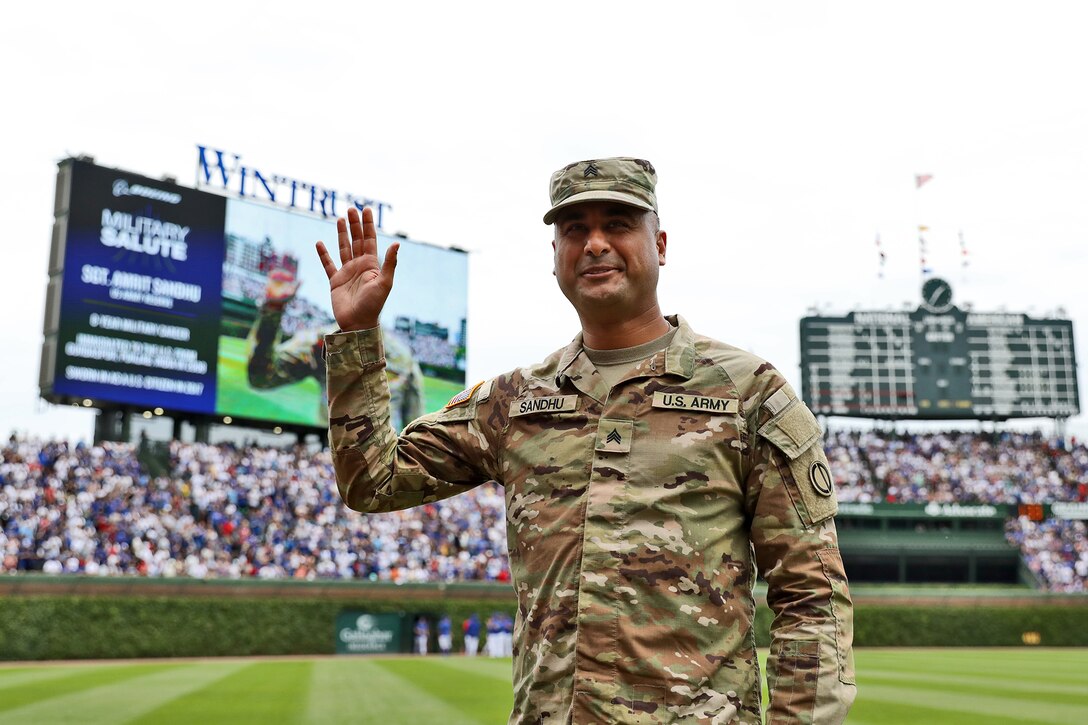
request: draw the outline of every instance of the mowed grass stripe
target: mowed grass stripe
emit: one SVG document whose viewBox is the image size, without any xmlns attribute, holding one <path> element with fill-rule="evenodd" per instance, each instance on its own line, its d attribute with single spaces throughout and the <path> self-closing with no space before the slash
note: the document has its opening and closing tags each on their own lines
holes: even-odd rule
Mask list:
<svg viewBox="0 0 1088 725">
<path fill-rule="evenodd" d="M 0 713 L 0 723 L 122 723 L 158 707 L 163 702 L 226 675 L 244 665 L 237 663 L 196 663 L 188 665 L 148 665 L 133 667 L 113 668 L 114 679 L 77 692 L 52 692 L 56 696 Z M 116 670 L 125 670 L 129 676 L 118 679 Z"/>
<path fill-rule="evenodd" d="M 499 723 L 507 721 L 513 702 L 513 697 L 510 679 L 501 680 L 492 677 L 482 678 L 475 673 L 459 671 L 449 667 L 431 664 L 430 660 L 419 658 L 382 660 L 375 663 L 380 667 L 417 687 L 442 700 L 468 717 L 482 723 Z"/>
<path fill-rule="evenodd" d="M 377 660 L 342 656 L 333 660 L 321 660 L 313 663 L 305 720 L 309 723 L 335 724 L 392 725 L 400 723 L 440 723 L 444 725 L 479 725 L 481 720 L 463 714 L 412 681 L 381 667 Z M 493 722 L 505 722 L 505 713 L 502 720 Z"/>
<path fill-rule="evenodd" d="M 428 660 L 428 664 L 434 664 L 441 667 L 447 667 L 474 676 L 479 676 L 495 678 L 505 683 L 509 688 L 512 678 L 512 663 L 509 658 L 451 657 L 436 657 Z"/>
<path fill-rule="evenodd" d="M 80 671 L 84 672 L 88 671 L 88 665 L 62 666 L 56 666 L 45 665 L 29 668 L 22 668 L 0 669 L 0 691 L 10 688 L 21 687 L 26 684 L 59 679 Z M 0 703 L 4 702 L 5 695 L 0 694 Z"/>
<path fill-rule="evenodd" d="M 931 692 L 946 693 L 964 697 L 1005 698 L 1014 699 L 1019 702 L 1034 702 L 1040 705 L 1064 704 L 1080 706 L 1088 706 L 1088 700 L 1083 695 L 1066 693 L 1045 693 L 1030 689 L 1025 690 L 1013 687 L 1006 687 L 1006 684 L 1013 684 L 1011 677 L 1008 681 L 992 680 L 982 685 L 953 683 L 939 678 L 926 678 L 912 679 L 908 685 L 898 678 L 891 678 L 869 675 L 865 675 L 863 681 L 866 685 L 870 684 L 897 687 L 908 687 L 915 686 Z M 1084 712 L 1088 716 L 1088 708 Z"/>
<path fill-rule="evenodd" d="M 918 704 L 892 704 L 876 700 L 870 701 L 861 699 L 860 693 L 846 720 L 846 725 L 946 725 L 964 725 L 968 723 L 985 723 L 985 725 L 1051 725 L 1049 720 L 1012 718 L 993 716 L 981 718 L 968 714 L 964 711 L 949 711 L 938 706 L 930 707 Z"/>
<path fill-rule="evenodd" d="M 299 722 L 308 693 L 312 661 L 275 661 L 274 662 L 234 663 L 234 670 L 199 687 L 182 693 L 130 722 L 151 725 L 160 725 L 164 723 L 273 722 L 286 723 Z M 205 663 L 203 667 L 213 667 L 216 663 Z"/>
<path fill-rule="evenodd" d="M 903 650 L 894 652 L 854 650 L 858 671 L 877 670 L 917 673 L 922 672 L 932 675 L 946 674 L 955 675 L 966 673 L 981 677 L 994 677 L 1005 679 L 1013 675 L 1017 681 L 1078 685 L 1084 682 L 1083 672 L 1088 671 L 1088 650 L 1059 651 L 1047 650 L 1029 650 L 1030 654 L 995 648 L 992 652 L 973 650 L 967 652 L 953 649 L 943 650 Z"/>
<path fill-rule="evenodd" d="M 84 691 L 140 677 L 149 674 L 147 665 L 115 665 L 95 666 L 91 665 L 65 669 L 61 676 L 36 678 L 11 691 L 5 691 L 0 701 L 0 714 L 38 702 L 52 700 L 59 697 L 74 695 Z M 158 670 L 172 669 L 179 666 L 172 664 L 160 664 Z"/>
<path fill-rule="evenodd" d="M 879 681 L 889 683 L 906 682 L 927 683 L 932 682 L 949 684 L 955 686 L 998 688 L 1003 691 L 1015 690 L 1036 693 L 1050 693 L 1060 695 L 1069 695 L 1076 702 L 1088 702 L 1088 684 L 1085 684 L 1088 674 L 1082 675 L 1078 684 L 1056 684 L 1040 681 L 1025 681 L 1019 677 L 1011 677 L 1007 672 L 1003 678 L 921 672 L 890 671 L 867 668 L 861 673 L 865 681 Z"/>
<path fill-rule="evenodd" d="M 993 718 L 1006 718 L 1023 722 L 1073 723 L 1081 725 L 1088 721 L 1088 705 L 1081 704 L 1075 705 L 1042 702 L 990 694 L 964 693 L 951 693 L 938 690 L 874 684 L 861 677 L 859 681 L 859 699 L 868 704 L 876 702 L 915 706 L 922 704 L 927 707 L 946 712 L 953 711 L 972 715 L 963 722 L 991 722 Z"/>
</svg>

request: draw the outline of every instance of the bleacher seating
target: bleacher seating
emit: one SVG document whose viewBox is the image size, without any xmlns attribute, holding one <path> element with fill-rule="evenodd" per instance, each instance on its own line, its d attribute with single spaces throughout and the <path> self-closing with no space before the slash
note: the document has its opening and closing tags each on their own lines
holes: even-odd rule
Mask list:
<svg viewBox="0 0 1088 725">
<path fill-rule="evenodd" d="M 401 512 L 363 516 L 347 510 L 338 497 L 328 450 L 258 448 L 172 442 L 167 475 L 153 477 L 139 464 L 136 446 L 127 444 L 73 445 L 63 442 L 11 439 L 0 450 L 0 573 L 28 570 L 89 575 L 133 574 L 151 576 L 365 579 L 398 582 L 508 580 L 503 491 L 492 483 L 447 500 Z M 1007 504 L 1088 501 L 1088 448 L 1035 433 L 891 433 L 872 431 L 834 431 L 825 442 L 841 502 L 939 502 Z M 1020 548 L 1026 564 L 1049 590 L 1084 591 L 1088 580 L 1088 539 L 1083 521 L 1020 519 L 1008 521 L 1007 539 Z"/>
</svg>

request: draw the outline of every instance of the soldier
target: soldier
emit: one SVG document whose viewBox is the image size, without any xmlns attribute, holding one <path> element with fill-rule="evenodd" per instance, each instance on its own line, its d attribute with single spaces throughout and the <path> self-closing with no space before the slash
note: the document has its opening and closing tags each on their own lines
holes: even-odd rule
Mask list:
<svg viewBox="0 0 1088 725">
<path fill-rule="evenodd" d="M 448 497 L 491 479 L 505 486 L 510 563 L 518 605 L 514 636 L 514 704 L 510 723 L 760 723 L 761 688 L 754 633 L 756 571 L 766 580 L 774 617 L 768 671 L 768 723 L 841 723 L 855 697 L 851 602 L 832 518 L 838 508 L 817 420 L 772 365 L 744 351 L 697 334 L 680 316 L 663 317 L 655 293 L 668 239 L 657 218 L 656 170 L 644 159 L 614 158 L 573 163 L 552 175 L 546 224 L 554 224 L 554 275 L 580 318 L 582 333 L 538 365 L 497 376 L 455 396 L 444 409 L 416 420 L 398 437 L 390 427 L 378 315 L 393 282 L 397 250 L 393 246 L 379 265 L 371 213 L 338 221 L 340 269 L 320 242 L 317 250 L 330 280 L 334 313 L 343 332 L 328 336 L 330 434 L 339 491 L 348 506 L 363 513 L 400 509 Z"/>
<path fill-rule="evenodd" d="M 249 385 L 255 389 L 271 389 L 313 376 L 320 383 L 322 396 L 318 404 L 317 419 L 325 421 L 327 414 L 326 374 L 324 359 L 324 335 L 338 329 L 337 325 L 329 324 L 303 329 L 283 341 L 282 320 L 286 307 L 296 297 L 300 283 L 289 270 L 278 268 L 270 272 L 264 298 L 247 339 L 248 354 L 247 371 Z M 423 373 L 408 344 L 395 336 L 385 336 L 387 365 L 386 370 L 391 398 L 391 424 L 398 431 L 408 422 L 423 414 Z"/>
</svg>

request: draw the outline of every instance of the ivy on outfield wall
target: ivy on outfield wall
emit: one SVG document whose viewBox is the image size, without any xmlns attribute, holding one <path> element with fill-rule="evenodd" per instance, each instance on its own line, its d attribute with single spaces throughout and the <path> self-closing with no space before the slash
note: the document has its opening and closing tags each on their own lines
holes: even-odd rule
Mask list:
<svg viewBox="0 0 1088 725">
<path fill-rule="evenodd" d="M 344 608 L 378 613 L 448 613 L 453 621 L 455 651 L 461 651 L 461 621 L 474 611 L 484 618 L 495 610 L 513 614 L 512 603 L 490 600 L 417 599 L 412 601 L 359 600 L 82 596 L 11 596 L 0 600 L 0 660 L 19 660 L 306 654 L 333 653 L 336 614 Z M 865 604 L 855 610 L 855 644 L 859 646 L 1021 646 L 1026 642 L 1046 646 L 1088 646 L 1088 603 L 966 607 Z M 757 644 L 767 647 L 771 613 L 762 605 L 757 611 Z"/>
</svg>

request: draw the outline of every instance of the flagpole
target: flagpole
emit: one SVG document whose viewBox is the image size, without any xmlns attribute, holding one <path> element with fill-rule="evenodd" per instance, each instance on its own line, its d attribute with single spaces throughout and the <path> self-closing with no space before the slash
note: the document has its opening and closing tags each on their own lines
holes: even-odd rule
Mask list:
<svg viewBox="0 0 1088 725">
<path fill-rule="evenodd" d="M 931 268 L 927 267 L 927 252 L 928 254 L 927 242 L 924 235 L 930 228 L 921 222 L 919 198 L 919 193 L 922 187 L 933 178 L 933 174 L 919 174 L 915 173 L 915 216 L 917 224 L 919 251 L 920 277 L 923 283 L 925 282 L 927 275 L 931 273 Z"/>
<path fill-rule="evenodd" d="M 969 265 L 969 256 L 964 237 L 963 231 L 960 229 L 958 234 L 961 257 L 961 279 L 966 285 L 967 279 L 967 269 Z"/>
</svg>

